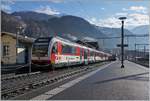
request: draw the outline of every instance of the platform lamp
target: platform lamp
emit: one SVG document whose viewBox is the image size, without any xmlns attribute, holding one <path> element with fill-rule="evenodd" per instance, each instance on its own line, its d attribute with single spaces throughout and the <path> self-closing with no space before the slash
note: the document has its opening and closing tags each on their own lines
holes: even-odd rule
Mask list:
<svg viewBox="0 0 150 101">
<path fill-rule="evenodd" d="M 124 20 L 128 18 L 124 17 L 121 17 L 118 19 L 120 19 L 122 23 L 121 30 L 121 68 L 124 68 Z"/>
</svg>

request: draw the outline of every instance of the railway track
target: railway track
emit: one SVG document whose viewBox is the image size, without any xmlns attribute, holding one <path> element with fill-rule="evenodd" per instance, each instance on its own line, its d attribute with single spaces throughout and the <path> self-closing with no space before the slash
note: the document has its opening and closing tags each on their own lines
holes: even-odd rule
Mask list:
<svg viewBox="0 0 150 101">
<path fill-rule="evenodd" d="M 6 66 L 2 65 L 1 70 L 1 74 L 5 76 L 6 75 L 13 74 L 18 70 L 22 68 L 26 68 L 29 67 L 29 64 L 25 64 L 21 65 L 4 65 Z M 2 77 L 3 77 L 3 76 L 2 75 Z"/>
<path fill-rule="evenodd" d="M 141 61 L 129 60 L 130 61 L 138 64 L 146 67 L 149 68 L 149 61 Z"/>
<path fill-rule="evenodd" d="M 56 71 L 46 72 L 41 72 L 33 73 L 29 75 L 29 74 L 20 75 L 12 77 L 6 78 L 4 79 L 3 77 L 1 84 L 2 85 L 1 88 L 1 97 L 4 101 L 5 100 L 17 97 L 17 96 L 30 92 L 28 91 L 33 91 L 31 90 L 36 89 L 44 86 L 47 85 L 57 82 L 60 80 L 63 80 L 78 74 L 95 69 L 94 67 L 96 67 L 100 65 L 104 64 L 106 63 L 97 63 L 99 64 L 94 64 L 87 66 L 78 67 L 69 69 L 70 68 Z"/>
<path fill-rule="evenodd" d="M 8 74 L 2 75 L 1 81 L 7 81 L 5 80 L 15 79 L 27 76 L 31 75 L 29 76 L 34 75 L 36 75 L 40 73 L 38 70 L 38 72 L 28 73 L 21 74 L 15 75 L 15 73 Z"/>
</svg>

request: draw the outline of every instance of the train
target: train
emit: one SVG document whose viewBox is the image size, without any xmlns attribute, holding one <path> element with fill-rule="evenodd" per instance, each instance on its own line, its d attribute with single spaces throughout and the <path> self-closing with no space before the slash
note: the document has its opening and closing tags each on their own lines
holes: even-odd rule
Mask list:
<svg viewBox="0 0 150 101">
<path fill-rule="evenodd" d="M 39 67 L 40 65 L 43 69 L 44 67 L 55 68 L 59 68 L 67 66 L 80 65 L 87 65 L 93 63 L 94 63 L 102 61 L 106 61 L 110 59 L 112 55 L 108 53 L 94 49 L 91 48 L 66 39 L 60 37 L 54 36 L 56 37 L 40 37 L 36 39 L 32 47 L 32 58 L 31 56 L 32 65 Z"/>
</svg>

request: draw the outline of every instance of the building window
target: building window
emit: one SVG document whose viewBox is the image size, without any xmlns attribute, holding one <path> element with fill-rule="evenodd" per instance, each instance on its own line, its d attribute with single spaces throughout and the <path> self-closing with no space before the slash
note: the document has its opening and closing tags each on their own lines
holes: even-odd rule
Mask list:
<svg viewBox="0 0 150 101">
<path fill-rule="evenodd" d="M 9 54 L 9 46 L 8 45 L 4 45 L 3 48 L 3 56 L 8 56 Z"/>
</svg>

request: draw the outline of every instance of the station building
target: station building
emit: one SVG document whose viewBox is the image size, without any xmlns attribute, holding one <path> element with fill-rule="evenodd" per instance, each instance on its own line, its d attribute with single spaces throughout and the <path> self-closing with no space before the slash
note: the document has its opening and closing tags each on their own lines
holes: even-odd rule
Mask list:
<svg viewBox="0 0 150 101">
<path fill-rule="evenodd" d="M 6 65 L 13 64 L 24 64 L 29 63 L 31 56 L 31 51 L 32 45 L 34 41 L 34 39 L 32 38 L 30 38 L 26 36 L 18 35 L 18 45 L 16 46 L 17 37 L 16 34 L 7 32 L 1 32 L 1 64 L 3 65 L 8 64 Z"/>
</svg>

